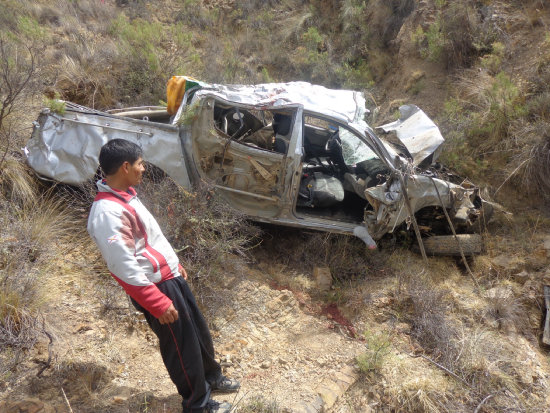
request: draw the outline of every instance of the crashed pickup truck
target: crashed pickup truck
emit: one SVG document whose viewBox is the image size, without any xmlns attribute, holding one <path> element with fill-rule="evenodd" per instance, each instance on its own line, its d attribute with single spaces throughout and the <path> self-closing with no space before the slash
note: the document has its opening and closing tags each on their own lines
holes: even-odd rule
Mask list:
<svg viewBox="0 0 550 413">
<path fill-rule="evenodd" d="M 361 92 L 346 90 L 333 90 L 303 82 L 250 85 L 227 85 L 207 84 L 188 78 L 180 78 L 179 96 L 166 107 L 136 107 L 103 112 L 67 102 L 64 114 L 58 114 L 46 109 L 41 112 L 25 150 L 29 165 L 41 176 L 69 184 L 80 184 L 93 178 L 98 169 L 98 156 L 101 146 L 110 139 L 121 138 L 137 143 L 143 150 L 144 159 L 161 169 L 183 188 L 190 189 L 202 181 L 212 186 L 223 200 L 255 221 L 302 228 L 356 235 L 372 249 L 380 238 L 399 229 L 415 230 L 424 240 L 428 253 L 457 254 L 459 249 L 466 254 L 480 252 L 481 238 L 470 233 L 483 214 L 484 204 L 477 187 L 468 182 L 460 182 L 435 164 L 444 140 L 438 128 L 421 109 L 412 105 L 401 106 L 399 120 L 379 127 L 377 134 L 366 122 L 365 98 Z M 451 234 L 451 227 L 460 234 L 467 234 L 462 246 Z"/>
</svg>

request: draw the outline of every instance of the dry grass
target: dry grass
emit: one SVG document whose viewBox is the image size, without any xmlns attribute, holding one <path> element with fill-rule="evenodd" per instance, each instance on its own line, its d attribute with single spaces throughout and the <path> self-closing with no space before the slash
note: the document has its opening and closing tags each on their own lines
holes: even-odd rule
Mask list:
<svg viewBox="0 0 550 413">
<path fill-rule="evenodd" d="M 156 171 L 152 171 L 147 180 L 139 188 L 140 197 L 159 222 L 171 244 L 182 259 L 182 264 L 188 269 L 190 277 L 199 283 L 215 282 L 222 270 L 234 259 L 250 260 L 249 249 L 255 245 L 259 232 L 258 228 L 247 221 L 243 214 L 232 209 L 215 195 L 212 189 L 205 185 L 198 188 L 191 193 L 176 185 L 171 179 Z"/>
<path fill-rule="evenodd" d="M 528 344 L 533 338 L 528 326 L 529 322 L 523 301 L 507 279 L 484 278 L 482 284 L 488 290 L 480 295 L 460 272 L 452 261 L 436 261 L 436 265 L 424 266 L 420 258 L 407 251 L 395 250 L 390 261 L 398 279 L 391 303 L 391 315 L 401 323 L 406 322 L 410 327 L 409 336 L 401 337 L 406 343 L 396 344 L 397 354 L 387 359 L 381 370 L 381 375 L 386 382 L 385 391 L 392 403 L 408 411 L 429 412 L 452 411 L 472 411 L 489 395 L 493 395 L 484 402 L 484 411 L 495 412 L 513 406 L 520 411 L 529 411 L 528 406 L 539 406 L 544 393 L 544 382 L 542 369 L 546 362 Z M 415 348 L 414 354 L 399 352 L 411 347 Z M 482 263 L 477 263 L 476 271 L 487 266 Z M 531 377 L 529 371 L 538 370 L 536 377 Z M 528 366 L 520 360 L 529 359 Z M 399 342 L 399 335 L 393 340 Z"/>
<path fill-rule="evenodd" d="M 516 136 L 519 142 L 523 144 L 515 158 L 510 168 L 515 167 L 509 174 L 514 178 L 513 182 L 519 183 L 522 191 L 536 198 L 540 198 L 546 202 L 550 201 L 550 123 L 547 121 L 541 121 L 534 123 L 524 124 L 517 132 Z M 550 120 L 550 116 L 546 119 Z"/>
<path fill-rule="evenodd" d="M 51 276 L 59 266 L 61 257 L 73 248 L 79 242 L 85 242 L 81 231 L 75 230 L 78 221 L 62 199 L 54 197 L 51 191 L 41 195 L 37 190 L 36 182 L 25 167 L 13 158 L 3 164 L 0 199 L 0 284 L 2 288 L 0 295 L 0 340 L 2 351 L 11 351 L 17 356 L 5 365 L 6 371 L 16 366 L 22 351 L 32 348 L 43 329 L 41 318 L 41 310 L 46 299 L 45 291 L 41 288 L 44 284 L 44 277 Z M 5 371 L 0 371 L 0 375 L 4 375 Z"/>
</svg>

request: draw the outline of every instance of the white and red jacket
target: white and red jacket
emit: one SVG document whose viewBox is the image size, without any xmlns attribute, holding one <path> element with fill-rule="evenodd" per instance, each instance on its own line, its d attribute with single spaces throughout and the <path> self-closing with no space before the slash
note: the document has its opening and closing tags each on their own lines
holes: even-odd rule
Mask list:
<svg viewBox="0 0 550 413">
<path fill-rule="evenodd" d="M 138 199 L 135 191 L 131 186 L 128 193 L 110 188 L 104 181 L 98 181 L 97 186 L 99 191 L 92 205 L 88 221 L 87 230 L 98 246 L 110 272 L 127 293 L 144 308 L 157 318 L 165 312 L 170 305 L 172 301 L 157 288 L 157 283 L 179 276 L 179 259 L 170 244 L 164 236 L 158 224 L 154 218 Z"/>
</svg>

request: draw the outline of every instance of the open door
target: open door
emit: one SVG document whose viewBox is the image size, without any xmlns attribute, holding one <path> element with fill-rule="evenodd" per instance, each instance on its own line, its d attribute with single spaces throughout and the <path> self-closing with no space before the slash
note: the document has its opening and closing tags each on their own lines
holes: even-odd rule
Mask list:
<svg viewBox="0 0 550 413">
<path fill-rule="evenodd" d="M 202 179 L 214 185 L 221 196 L 235 208 L 250 215 L 268 218 L 279 216 L 283 205 L 282 197 L 285 190 L 287 155 L 296 118 L 296 108 L 257 108 L 245 105 L 238 105 L 211 97 L 201 100 L 197 119 L 193 122 L 192 133 L 194 163 Z"/>
</svg>

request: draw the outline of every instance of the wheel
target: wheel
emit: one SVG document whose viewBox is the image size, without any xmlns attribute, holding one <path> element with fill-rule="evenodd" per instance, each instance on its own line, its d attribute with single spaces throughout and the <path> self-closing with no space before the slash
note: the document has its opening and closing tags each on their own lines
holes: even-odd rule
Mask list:
<svg viewBox="0 0 550 413">
<path fill-rule="evenodd" d="M 433 236 L 423 239 L 424 247 L 427 255 L 434 255 L 457 256 L 461 256 L 460 248 L 461 247 L 465 256 L 469 256 L 481 253 L 483 244 L 481 234 L 458 234 L 457 237 L 460 243 L 460 247 L 454 235 L 437 236 Z"/>
</svg>

